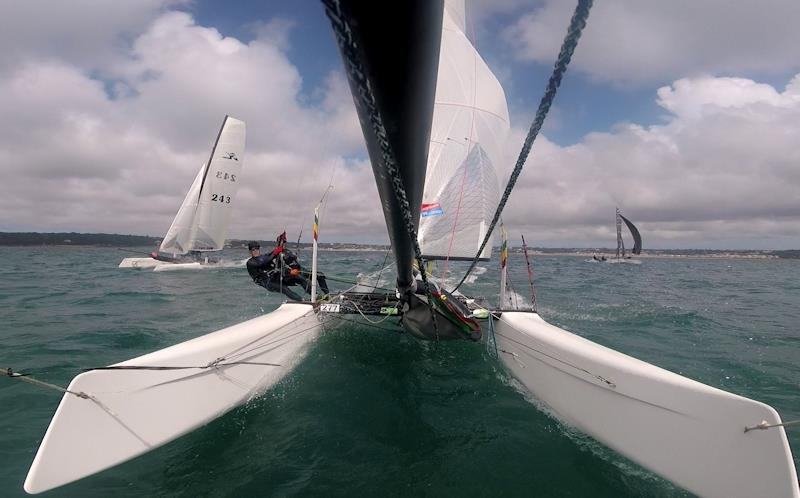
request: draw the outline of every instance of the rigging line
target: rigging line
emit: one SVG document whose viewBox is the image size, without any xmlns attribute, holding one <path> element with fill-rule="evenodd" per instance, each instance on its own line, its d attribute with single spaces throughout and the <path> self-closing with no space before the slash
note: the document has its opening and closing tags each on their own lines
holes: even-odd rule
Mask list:
<svg viewBox="0 0 800 498">
<path fill-rule="evenodd" d="M 37 386 L 75 395 L 80 398 L 87 399 L 91 399 L 90 395 L 83 392 L 75 392 L 63 387 L 36 379 L 31 377 L 27 374 L 15 372 L 9 366 L 6 370 L 6 375 L 7 377 L 23 381 Z"/>
<path fill-rule="evenodd" d="M 240 352 L 246 348 L 255 344 L 273 334 L 275 334 L 282 330 L 284 327 L 293 326 L 298 322 L 296 321 L 289 323 L 274 330 L 257 337 L 249 342 L 238 347 L 227 353 L 220 358 L 229 359 L 241 356 Z M 312 329 L 318 325 L 316 323 L 308 328 L 296 333 L 290 335 L 277 338 L 271 342 L 277 342 L 284 339 L 289 338 Z M 309 311 L 309 312 L 301 316 L 298 320 L 306 317 L 314 311 Z M 244 351 L 245 354 L 251 350 Z M 268 345 L 272 343 L 267 343 L 264 345 Z"/>
<path fill-rule="evenodd" d="M 384 269 L 385 269 L 392 265 L 386 266 L 386 262 L 391 251 L 391 246 L 387 250 L 385 255 L 384 260 L 379 271 L 376 279 L 375 284 L 373 287 L 375 289 L 379 289 L 378 285 Z"/>
<path fill-rule="evenodd" d="M 469 268 L 459 283 L 451 292 L 457 290 L 463 283 L 475 267 L 482 252 L 489 240 L 526 161 L 533 144 L 542 126 L 554 99 L 559 86 L 586 24 L 593 0 L 578 0 L 576 8 L 571 19 L 567 34 L 563 42 L 551 76 L 532 123 L 502 197 L 482 243 Z"/>
<path fill-rule="evenodd" d="M 351 319 L 346 318 L 339 316 L 333 316 L 331 317 L 344 322 L 349 322 L 354 324 L 359 325 L 370 327 L 385 331 L 398 333 L 398 330 L 385 327 L 380 327 L 371 323 L 366 323 Z"/>
<path fill-rule="evenodd" d="M 771 428 L 780 427 L 787 427 L 791 425 L 800 424 L 800 419 L 796 420 L 790 421 L 774 424 L 770 424 L 765 420 L 758 424 L 754 426 L 750 427 L 745 427 L 744 432 L 746 433 L 753 430 L 766 430 Z"/>
<path fill-rule="evenodd" d="M 82 368 L 82 372 L 86 372 L 102 370 L 154 370 L 158 371 L 171 370 L 194 369 L 205 369 L 222 366 L 230 366 L 242 364 L 250 365 L 273 366 L 281 366 L 281 364 L 264 362 L 235 361 L 233 362 L 221 362 L 216 360 L 204 366 L 155 366 L 133 365 L 116 365 L 101 367 Z"/>
<path fill-rule="evenodd" d="M 365 71 L 358 56 L 358 47 L 353 37 L 353 32 L 337 0 L 323 0 L 327 15 L 331 21 L 335 34 L 343 55 L 347 63 L 345 68 L 349 77 L 358 87 L 358 98 L 362 108 L 368 112 L 373 132 L 381 150 L 382 160 L 388 174 L 395 198 L 406 226 L 407 233 L 411 241 L 423 284 L 423 288 L 427 297 L 437 342 L 439 338 L 439 331 L 432 293 L 426 274 L 424 260 L 422 256 L 417 236 L 417 231 L 412 218 L 410 205 L 399 170 L 396 164 L 394 153 L 388 141 L 388 133 L 383 123 L 372 88 L 367 79 Z"/>
<path fill-rule="evenodd" d="M 519 309 L 519 301 L 518 296 L 511 280 L 510 275 L 507 275 L 507 286 L 511 289 L 512 295 L 508 297 L 509 303 L 510 305 L 512 302 L 513 297 L 513 309 Z M 505 306 L 506 303 L 502 303 L 500 307 Z"/>
<path fill-rule="evenodd" d="M 273 331 L 263 335 L 248 343 L 239 347 L 217 359 L 216 361 L 236 359 L 246 354 L 282 341 L 286 342 L 286 340 L 315 329 L 319 324 L 315 323 L 308 327 L 284 336 L 278 337 L 272 340 L 255 346 L 249 349 L 244 349 L 254 345 L 277 331 Z"/>
<path fill-rule="evenodd" d="M 456 210 L 448 245 L 448 250 L 442 273 L 441 280 L 444 283 L 446 279 L 452 248 L 460 213 L 467 176 L 468 167 L 467 163 L 474 138 L 477 97 L 477 72 L 478 62 L 477 41 L 474 30 L 474 26 L 471 22 L 470 27 L 472 31 L 472 40 L 467 39 L 473 47 L 472 54 L 473 83 L 472 88 L 472 101 L 470 109 L 470 118 L 469 137 L 466 137 L 467 141 L 465 149 L 464 158 L 461 163 L 464 165 L 464 172 L 462 178 Z M 466 31 L 466 12 L 465 15 L 465 24 L 464 28 Z"/>
<path fill-rule="evenodd" d="M 506 339 L 522 347 L 540 354 L 553 360 L 585 373 L 599 380 L 612 388 L 616 388 L 616 384 L 600 375 L 562 359 L 516 340 L 508 336 L 495 331 L 495 335 Z M 512 329 L 521 334 L 525 334 L 515 327 L 509 322 L 505 320 L 500 316 L 493 314 L 497 319 L 503 321 Z"/>
<path fill-rule="evenodd" d="M 382 323 L 393 316 L 393 315 L 388 314 L 383 318 L 379 320 L 370 320 L 362 311 L 358 305 L 354 300 L 349 300 L 349 301 L 359 314 L 368 322 L 372 324 L 378 324 Z M 395 305 L 396 308 L 399 308 L 399 305 Z"/>
<path fill-rule="evenodd" d="M 532 266 L 529 257 L 526 243 L 523 235 L 521 235 L 522 239 L 523 246 L 523 250 L 526 262 L 529 282 L 531 293 L 531 303 L 532 309 L 535 313 L 537 310 L 537 306 L 535 290 L 534 283 L 534 278 Z"/>
</svg>

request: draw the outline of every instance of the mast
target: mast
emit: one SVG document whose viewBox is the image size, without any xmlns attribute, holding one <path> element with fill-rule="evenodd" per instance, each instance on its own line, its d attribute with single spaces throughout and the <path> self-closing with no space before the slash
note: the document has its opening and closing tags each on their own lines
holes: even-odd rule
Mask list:
<svg viewBox="0 0 800 498">
<path fill-rule="evenodd" d="M 343 60 L 369 154 L 397 267 L 397 287 L 402 295 L 415 289 L 413 264 L 416 241 L 411 238 L 407 216 L 416 233 L 419 223 L 435 94 L 443 11 L 443 1 L 413 0 L 401 2 L 366 2 L 354 0 L 325 0 L 327 15 L 331 20 Z M 400 186 L 392 183 L 394 178 L 386 159 L 393 159 L 399 173 Z M 402 206 L 393 190 L 399 186 L 405 193 L 408 203 Z M 367 97 L 366 92 L 371 93 L 372 101 Z"/>
<path fill-rule="evenodd" d="M 620 212 L 618 206 L 616 209 L 616 219 L 615 217 L 616 224 L 617 246 L 616 256 L 618 260 L 620 257 L 624 258 L 625 254 L 624 249 L 624 245 L 622 237 L 622 231 L 621 227 L 622 223 L 620 216 Z"/>
</svg>

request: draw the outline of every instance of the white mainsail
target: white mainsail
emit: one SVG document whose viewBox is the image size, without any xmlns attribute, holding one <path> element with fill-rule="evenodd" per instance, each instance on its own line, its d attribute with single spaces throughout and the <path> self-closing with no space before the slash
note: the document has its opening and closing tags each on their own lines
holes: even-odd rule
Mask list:
<svg viewBox="0 0 800 498">
<path fill-rule="evenodd" d="M 180 208 L 160 247 L 160 251 L 175 254 L 184 254 L 190 251 L 217 251 L 223 248 L 230 216 L 242 169 L 245 144 L 246 127 L 243 121 L 226 116 L 208 161 L 200 170 Z"/>
<path fill-rule="evenodd" d="M 437 86 L 419 233 L 420 246 L 424 255 L 432 259 L 471 259 L 476 253 L 484 237 L 499 200 L 499 188 L 496 168 L 503 162 L 505 140 L 509 130 L 508 110 L 504 91 L 501 85 L 465 34 L 465 9 L 463 0 L 449 1 L 445 2 Z M 488 244 L 480 257 L 489 259 L 492 244 Z"/>
</svg>

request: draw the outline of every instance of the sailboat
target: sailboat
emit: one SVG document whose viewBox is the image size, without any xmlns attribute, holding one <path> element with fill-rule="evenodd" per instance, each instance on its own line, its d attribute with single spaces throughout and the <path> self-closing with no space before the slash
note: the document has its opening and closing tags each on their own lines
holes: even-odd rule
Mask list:
<svg viewBox="0 0 800 498">
<path fill-rule="evenodd" d="M 211 254 L 223 249 L 231 214 L 241 177 L 244 158 L 246 127 L 244 122 L 226 115 L 215 140 L 209 159 L 200 168 L 170 227 L 157 250 L 146 258 L 124 258 L 119 265 L 120 268 L 152 268 L 157 271 L 196 269 L 219 263 Z"/>
<path fill-rule="evenodd" d="M 82 373 L 72 380 L 49 426 L 24 484 L 26 491 L 36 494 L 103 470 L 154 449 L 218 417 L 275 384 L 302 358 L 309 345 L 342 314 L 383 315 L 389 319 L 400 318 L 398 326 L 421 338 L 476 340 L 484 330 L 495 342 L 499 357 L 509 372 L 555 416 L 657 474 L 698 495 L 717 497 L 800 497 L 794 465 L 780 416 L 770 406 L 693 381 L 597 344 L 547 323 L 536 311 L 483 308 L 446 290 L 427 276 L 416 232 L 424 213 L 423 186 L 437 184 L 426 178 L 428 159 L 429 140 L 443 137 L 431 131 L 436 100 L 440 45 L 447 57 L 449 28 L 463 25 L 464 2 L 413 0 L 389 3 L 325 0 L 325 6 L 341 52 L 373 168 L 395 259 L 396 293 L 346 292 L 325 303 L 287 302 L 271 313 L 126 362 Z M 468 146 L 454 172 L 474 171 L 491 159 L 481 137 L 480 147 Z M 442 194 L 432 193 L 427 211 L 449 209 Z M 436 245 L 429 230 L 425 239 Z"/>
<path fill-rule="evenodd" d="M 617 245 L 616 254 L 614 258 L 609 258 L 603 261 L 610 263 L 641 264 L 640 260 L 634 259 L 626 253 L 622 231 L 622 224 L 624 223 L 630 232 L 634 240 L 634 245 L 630 252 L 632 255 L 640 255 L 642 248 L 642 239 L 639 231 L 635 225 L 628 219 L 621 214 L 619 208 L 616 208 L 616 223 Z"/>
</svg>

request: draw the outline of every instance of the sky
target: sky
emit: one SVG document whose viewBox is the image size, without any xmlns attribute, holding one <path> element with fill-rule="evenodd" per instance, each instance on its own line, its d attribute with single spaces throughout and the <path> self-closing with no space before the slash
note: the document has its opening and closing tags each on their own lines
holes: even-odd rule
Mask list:
<svg viewBox="0 0 800 498">
<path fill-rule="evenodd" d="M 331 28 L 319 1 L 93 0 L 0 0 L 0 177 L 0 231 L 99 232 L 163 236 L 200 166 L 206 159 L 225 114 L 246 120 L 248 133 L 242 181 L 233 211 L 228 237 L 270 239 L 285 228 L 290 238 L 310 239 L 313 208 L 332 178 L 334 186 L 322 216 L 321 241 L 385 243 L 388 239 L 362 135 Z M 503 215 L 514 246 L 522 233 L 529 245 L 547 247 L 615 247 L 614 207 L 638 225 L 646 248 L 775 249 L 800 248 L 800 29 L 800 4 L 795 0 L 736 2 L 728 0 L 596 0 L 584 33 L 555 102 Z M 575 4 L 562 0 L 468 0 L 468 33 L 506 91 L 513 130 L 506 146 L 512 167 L 547 82 Z"/>
</svg>

